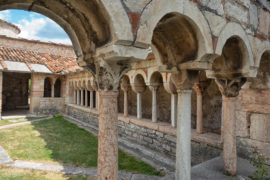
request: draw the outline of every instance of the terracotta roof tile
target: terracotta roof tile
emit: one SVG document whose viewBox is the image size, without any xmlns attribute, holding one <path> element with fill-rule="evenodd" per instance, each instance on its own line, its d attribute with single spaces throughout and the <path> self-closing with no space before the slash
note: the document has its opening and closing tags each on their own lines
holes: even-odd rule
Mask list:
<svg viewBox="0 0 270 180">
<path fill-rule="evenodd" d="M 76 58 L 73 57 L 63 56 L 54 55 L 46 53 L 40 53 L 32 51 L 19 49 L 10 48 L 2 47 L 0 45 L 0 64 L 5 68 L 6 66 L 4 62 L 5 61 L 11 61 L 24 62 L 29 68 L 29 63 L 40 64 L 47 66 L 48 69 L 54 73 L 66 73 L 84 69 L 78 65 L 76 61 Z"/>
</svg>

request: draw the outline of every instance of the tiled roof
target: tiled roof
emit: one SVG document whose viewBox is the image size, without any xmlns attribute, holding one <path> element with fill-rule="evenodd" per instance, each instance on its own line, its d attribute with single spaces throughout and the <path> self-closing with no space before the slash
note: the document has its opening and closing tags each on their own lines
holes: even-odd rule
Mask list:
<svg viewBox="0 0 270 180">
<path fill-rule="evenodd" d="M 5 70 L 7 67 L 5 61 L 9 61 L 22 62 L 26 64 L 30 71 L 33 71 L 34 67 L 31 67 L 31 64 L 39 64 L 44 65 L 53 73 L 67 73 L 82 70 L 83 68 L 77 65 L 76 58 L 72 57 L 62 56 L 49 54 L 47 53 L 40 53 L 32 51 L 19 49 L 10 48 L 2 47 L 0 45 L 0 64 Z"/>
</svg>

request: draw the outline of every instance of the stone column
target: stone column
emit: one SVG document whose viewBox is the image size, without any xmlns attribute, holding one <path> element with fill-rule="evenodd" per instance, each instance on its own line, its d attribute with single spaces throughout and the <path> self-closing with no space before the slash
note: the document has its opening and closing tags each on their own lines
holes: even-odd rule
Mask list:
<svg viewBox="0 0 270 180">
<path fill-rule="evenodd" d="M 155 123 L 157 122 L 157 94 L 158 86 L 151 85 L 150 88 L 150 89 L 152 92 L 152 122 Z"/>
<path fill-rule="evenodd" d="M 177 94 L 171 94 L 171 125 L 172 127 L 176 127 L 177 113 Z"/>
<path fill-rule="evenodd" d="M 193 88 L 196 93 L 197 97 L 197 111 L 196 128 L 196 132 L 200 134 L 203 133 L 203 118 L 202 101 L 202 94 L 204 89 L 204 85 L 201 83 L 198 83 L 194 84 Z"/>
<path fill-rule="evenodd" d="M 192 90 L 181 90 L 177 89 L 178 95 L 178 102 L 177 129 L 177 143 L 176 152 L 176 180 L 190 180 L 191 164 L 191 96 Z"/>
<path fill-rule="evenodd" d="M 131 85 L 125 84 L 121 84 L 121 88 L 124 93 L 124 117 L 127 117 L 128 115 L 128 93 L 130 86 Z"/>
<path fill-rule="evenodd" d="M 88 90 L 85 90 L 85 107 L 88 107 Z"/>
<path fill-rule="evenodd" d="M 234 97 L 224 97 L 223 99 L 224 107 L 223 132 L 223 151 L 224 167 L 225 173 L 227 173 L 231 175 L 235 175 L 236 174 L 237 164 L 237 159 L 236 140 L 236 128 L 235 109 L 235 104 L 236 98 Z"/>
<path fill-rule="evenodd" d="M 54 88 L 55 83 L 55 79 L 52 79 L 51 82 L 51 97 L 55 97 Z"/>
<path fill-rule="evenodd" d="M 223 123 L 222 127 L 223 137 L 223 152 L 224 170 L 225 174 L 228 174 L 233 176 L 236 175 L 237 169 L 237 159 L 236 138 L 236 131 L 235 133 L 236 127 L 235 106 L 236 97 L 237 97 L 242 86 L 246 81 L 246 78 L 240 77 L 239 78 L 231 79 L 220 79 L 216 78 L 215 81 L 216 82 L 223 97 Z"/>
<path fill-rule="evenodd" d="M 98 180 L 118 180 L 118 133 L 117 126 L 118 116 L 117 103 L 118 91 L 99 91 L 100 96 L 99 115 L 99 123 L 98 146 Z"/>
<path fill-rule="evenodd" d="M 91 90 L 90 93 L 90 108 L 93 109 L 93 101 L 94 103 L 93 94 L 93 90 Z"/>
<path fill-rule="evenodd" d="M 81 96 L 80 94 L 81 100 L 80 101 L 80 105 L 83 106 L 83 97 L 84 99 L 83 94 L 83 90 L 81 88 L 80 92 Z"/>
<path fill-rule="evenodd" d="M 142 119 L 142 110 L 141 97 L 141 93 L 137 93 L 137 119 Z"/>
<path fill-rule="evenodd" d="M 77 105 L 80 105 L 80 99 L 81 101 L 80 94 L 81 96 L 80 91 L 78 88 L 77 93 Z"/>
<path fill-rule="evenodd" d="M 75 88 L 73 91 L 73 104 L 77 104 L 76 99 L 77 101 L 77 94 Z"/>
</svg>

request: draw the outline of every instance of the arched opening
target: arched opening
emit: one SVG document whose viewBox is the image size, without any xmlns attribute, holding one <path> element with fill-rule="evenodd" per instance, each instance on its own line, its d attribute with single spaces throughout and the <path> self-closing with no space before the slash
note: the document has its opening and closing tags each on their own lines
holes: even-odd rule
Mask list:
<svg viewBox="0 0 270 180">
<path fill-rule="evenodd" d="M 61 97 L 61 81 L 58 77 L 56 81 L 55 80 L 54 89 L 54 97 Z"/>
<path fill-rule="evenodd" d="M 222 55 L 215 59 L 213 63 L 213 70 L 217 76 L 224 78 L 231 78 L 240 77 L 244 71 L 248 64 L 246 61 L 248 58 L 247 52 L 245 46 L 243 42 L 239 37 L 233 36 L 227 40 L 222 50 Z"/>
<path fill-rule="evenodd" d="M 124 113 L 125 103 L 125 93 L 128 93 L 126 94 L 127 96 L 127 101 L 129 97 L 128 95 L 130 92 L 128 91 L 131 91 L 130 86 L 130 81 L 128 76 L 126 75 L 125 74 L 122 78 L 120 85 L 121 87 L 119 91 L 118 100 L 118 112 L 120 113 Z"/>
<path fill-rule="evenodd" d="M 156 86 L 157 88 L 156 102 L 157 104 L 157 120 L 161 122 L 165 122 L 169 123 L 171 114 L 169 110 L 168 112 L 168 107 L 170 107 L 170 97 L 171 97 L 169 93 L 165 90 L 163 83 L 164 83 L 163 80 L 162 76 L 160 72 L 155 72 L 151 75 L 150 82 L 150 87 L 152 86 Z M 153 99 L 153 96 L 152 97 Z M 153 107 L 153 104 L 152 105 Z"/>
<path fill-rule="evenodd" d="M 181 63 L 187 62 L 188 61 L 197 59 L 199 47 L 197 37 L 197 33 L 192 22 L 186 17 L 182 15 L 175 13 L 169 13 L 162 18 L 159 22 L 154 30 L 152 41 L 153 45 L 157 48 L 162 64 L 168 65 L 168 68 L 174 67 Z"/>
<path fill-rule="evenodd" d="M 52 92 L 51 85 L 51 79 L 48 77 L 46 77 L 44 81 L 44 97 L 51 97 L 51 90 Z"/>
</svg>

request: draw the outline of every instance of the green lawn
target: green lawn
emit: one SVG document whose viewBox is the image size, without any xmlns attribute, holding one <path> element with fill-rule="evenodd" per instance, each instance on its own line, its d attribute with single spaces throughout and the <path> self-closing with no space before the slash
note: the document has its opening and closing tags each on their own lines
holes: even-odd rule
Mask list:
<svg viewBox="0 0 270 180">
<path fill-rule="evenodd" d="M 48 172 L 32 170 L 21 169 L 5 167 L 0 167 L 0 179 L 3 180 L 94 180 L 98 179 L 95 177 L 91 177 L 76 175 L 67 175 L 62 173 Z"/>
<path fill-rule="evenodd" d="M 42 121 L 31 124 L 13 128 L 0 130 L 0 144 L 9 154 L 12 158 L 17 159 L 42 162 L 51 163 L 59 163 L 69 165 L 84 167 L 97 167 L 97 144 L 98 146 L 97 138 L 90 133 L 65 120 L 61 117 L 57 117 L 49 120 Z M 119 150 L 119 169 L 122 170 L 138 173 L 154 175 L 162 175 L 149 165 Z"/>
<path fill-rule="evenodd" d="M 40 119 L 45 117 L 27 117 L 25 118 L 13 118 L 0 120 L 0 126 L 11 124 L 23 122 L 35 120 Z"/>
</svg>

